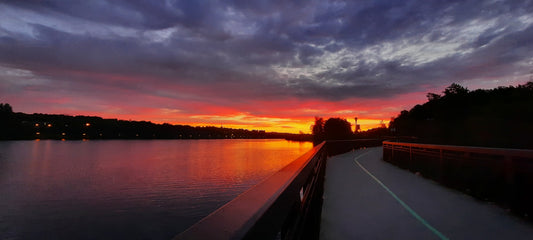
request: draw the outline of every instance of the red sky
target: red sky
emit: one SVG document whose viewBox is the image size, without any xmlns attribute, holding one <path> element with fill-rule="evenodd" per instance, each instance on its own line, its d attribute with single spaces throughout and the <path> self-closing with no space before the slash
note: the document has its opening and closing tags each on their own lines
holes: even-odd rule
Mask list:
<svg viewBox="0 0 533 240">
<path fill-rule="evenodd" d="M 358 122 L 364 130 L 377 127 L 382 120 L 386 123 L 404 109 L 409 109 L 416 104 L 425 102 L 425 92 L 416 92 L 404 94 L 388 99 L 376 99 L 350 98 L 338 101 L 331 101 L 316 99 L 304 100 L 293 98 L 274 101 L 266 101 L 258 99 L 249 99 L 245 101 L 234 101 L 230 99 L 212 103 L 193 99 L 175 99 L 147 94 L 142 94 L 128 90 L 112 89 L 113 94 L 108 94 L 103 90 L 94 91 L 80 95 L 73 91 L 64 91 L 51 87 L 46 91 L 27 87 L 21 90 L 27 97 L 21 98 L 14 94 L 5 95 L 16 111 L 31 113 L 35 112 L 74 115 L 86 115 L 129 120 L 145 120 L 157 123 L 187 124 L 197 126 L 222 126 L 232 128 L 239 128 L 296 133 L 300 132 L 309 133 L 315 116 L 326 117 L 343 117 L 354 125 L 354 117 L 358 117 Z"/>
<path fill-rule="evenodd" d="M 100 117 L 207 126 L 220 126 L 296 133 L 309 132 L 315 116 L 347 118 L 351 123 L 356 116 L 363 129 L 371 128 L 426 100 L 425 95 L 429 92 L 439 93 L 454 82 L 472 89 L 523 84 L 531 79 L 533 66 L 533 4 L 527 1 L 464 1 L 451 4 L 445 1 L 318 1 L 298 2 L 224 1 L 220 2 L 202 1 L 64 1 L 49 0 L 45 1 L 12 1 L 0 3 L 0 102 L 10 104 L 18 112 L 102 116 Z"/>
</svg>

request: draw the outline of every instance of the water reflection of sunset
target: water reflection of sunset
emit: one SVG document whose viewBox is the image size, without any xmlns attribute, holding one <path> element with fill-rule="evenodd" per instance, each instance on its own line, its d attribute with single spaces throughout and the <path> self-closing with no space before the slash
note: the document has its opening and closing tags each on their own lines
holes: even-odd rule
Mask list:
<svg viewBox="0 0 533 240">
<path fill-rule="evenodd" d="M 196 183 L 215 184 L 222 188 L 230 188 L 233 184 L 240 185 L 247 185 L 265 177 L 280 169 L 296 158 L 294 157 L 302 154 L 311 148 L 311 143 L 292 143 L 285 141 L 257 140 L 247 140 L 243 141 L 234 141 L 217 144 L 214 152 L 204 152 L 204 149 L 213 144 L 207 141 L 196 144 L 187 150 L 189 154 L 194 154 L 196 160 L 194 165 L 191 165 L 186 174 L 188 174 L 187 178 Z M 212 181 L 216 179 L 225 179 L 225 181 Z"/>
<path fill-rule="evenodd" d="M 3 213 L 14 216 L 11 222 L 29 232 L 21 232 L 24 239 L 32 239 L 43 232 L 52 231 L 56 226 L 68 223 L 62 232 L 72 238 L 84 232 L 81 228 L 87 224 L 69 224 L 69 218 L 87 219 L 94 229 L 105 229 L 111 226 L 127 229 L 123 234 L 133 234 L 137 231 L 149 231 L 153 234 L 168 234 L 163 239 L 168 239 L 257 183 L 269 176 L 312 148 L 312 143 L 289 142 L 284 140 L 197 140 L 63 141 L 40 141 L 0 142 L 0 172 L 6 172 L 0 180 L 0 196 L 7 196 L 2 203 L 12 207 L 3 209 Z M 154 226 L 145 225 L 148 219 Z"/>
</svg>

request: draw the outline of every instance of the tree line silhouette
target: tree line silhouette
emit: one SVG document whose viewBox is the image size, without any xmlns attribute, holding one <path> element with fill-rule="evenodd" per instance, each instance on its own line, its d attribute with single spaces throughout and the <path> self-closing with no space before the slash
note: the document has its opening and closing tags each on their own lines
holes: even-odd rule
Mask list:
<svg viewBox="0 0 533 240">
<path fill-rule="evenodd" d="M 440 144 L 510 148 L 522 148 L 533 149 L 533 143 L 531 139 L 533 135 L 533 82 L 529 82 L 523 85 L 496 88 L 489 90 L 480 89 L 471 91 L 460 85 L 455 83 L 446 88 L 442 94 L 427 93 L 428 101 L 421 105 L 417 105 L 408 111 L 404 110 L 395 118 L 391 122 L 389 127 L 392 133 L 404 141 Z"/>
<path fill-rule="evenodd" d="M 325 140 L 341 140 L 373 138 L 374 139 L 380 139 L 386 136 L 390 136 L 389 130 L 385 127 L 376 128 L 365 131 L 359 132 L 360 131 L 354 132 L 352 131 L 351 124 L 345 119 L 336 117 L 325 120 L 321 117 L 315 117 L 315 123 L 311 127 L 312 132 L 313 136 L 313 143 L 316 145 L 320 143 Z"/>
<path fill-rule="evenodd" d="M 522 85 L 496 88 L 489 90 L 480 89 L 472 91 L 455 83 L 446 88 L 441 94 L 427 93 L 428 102 L 417 105 L 408 111 L 404 110 L 390 122 L 389 128 L 377 128 L 359 132 L 352 132 L 350 123 L 345 119 L 315 117 L 315 123 L 311 126 L 312 134 L 300 134 L 278 133 L 252 130 L 211 127 L 194 127 L 186 125 L 156 124 L 145 121 L 128 121 L 89 116 L 70 116 L 64 115 L 16 113 L 8 103 L 0 103 L 0 140 L 39 139 L 216 139 L 239 138 L 281 138 L 300 141 L 313 141 L 316 145 L 324 140 L 374 138 L 395 138 L 403 141 L 455 145 L 533 149 L 533 143 L 530 139 L 533 134 L 533 81 Z"/>
<path fill-rule="evenodd" d="M 148 121 L 129 121 L 114 119 L 104 119 L 100 117 L 88 116 L 75 116 L 48 114 L 30 114 L 13 112 L 12 107 L 6 103 L 0 104 L 0 140 L 60 139 L 72 140 L 91 139 L 285 139 L 299 141 L 306 141 L 311 139 L 311 134 L 299 134 L 268 132 L 260 130 L 233 129 L 229 128 L 206 126 L 208 127 L 195 127 L 187 125 L 156 124 Z"/>
<path fill-rule="evenodd" d="M 480 89 L 472 91 L 458 84 L 454 83 L 445 89 L 442 94 L 432 93 L 427 94 L 428 101 L 422 105 L 418 104 L 408 111 L 404 110 L 396 117 L 391 120 L 388 128 L 376 128 L 360 132 L 352 132 L 350 123 L 346 119 L 338 118 L 330 118 L 326 120 L 320 117 L 315 117 L 315 123 L 311 126 L 313 137 L 313 141 L 316 145 L 324 140 L 338 140 L 367 138 L 394 139 L 406 142 L 412 142 L 438 144 L 453 145 L 533 149 L 533 93 L 533 82 L 529 82 L 523 85 L 502 87 L 487 90 Z"/>
</svg>

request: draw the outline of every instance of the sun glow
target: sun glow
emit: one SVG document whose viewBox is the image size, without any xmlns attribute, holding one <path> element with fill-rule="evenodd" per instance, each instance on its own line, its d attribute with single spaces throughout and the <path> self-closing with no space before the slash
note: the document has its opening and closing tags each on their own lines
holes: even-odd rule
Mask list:
<svg viewBox="0 0 533 240">
<path fill-rule="evenodd" d="M 269 121 L 269 118 L 261 118 L 261 121 L 252 121 L 248 122 L 239 118 L 235 121 L 228 120 L 236 117 L 234 116 L 217 116 L 218 120 L 224 119 L 224 123 L 216 124 L 216 121 L 211 121 L 214 119 L 204 118 L 200 118 L 205 121 L 201 123 L 191 122 L 187 122 L 173 123 L 176 124 L 189 125 L 193 126 L 206 127 L 206 126 L 254 130 L 263 130 L 269 132 L 298 133 L 304 133 L 308 134 L 311 133 L 311 128 L 314 123 L 314 118 L 304 118 L 284 119 L 281 121 L 277 118 L 272 118 L 275 120 Z M 363 131 L 388 125 L 391 120 L 358 118 L 357 124 L 360 125 L 360 130 Z M 355 122 L 353 117 L 343 116 L 339 117 L 349 121 L 352 126 L 353 131 L 355 128 Z M 197 115 L 192 119 L 198 119 Z M 330 117 L 323 117 L 326 120 Z"/>
<path fill-rule="evenodd" d="M 255 116 L 243 113 L 233 115 L 198 115 L 190 116 L 190 120 L 194 120 L 199 122 L 187 122 L 175 123 L 178 124 L 183 124 L 195 126 L 210 126 L 230 128 L 256 130 L 263 130 L 269 132 L 302 133 L 310 133 L 310 127 L 313 123 L 312 119 L 285 118 L 275 117 Z"/>
</svg>

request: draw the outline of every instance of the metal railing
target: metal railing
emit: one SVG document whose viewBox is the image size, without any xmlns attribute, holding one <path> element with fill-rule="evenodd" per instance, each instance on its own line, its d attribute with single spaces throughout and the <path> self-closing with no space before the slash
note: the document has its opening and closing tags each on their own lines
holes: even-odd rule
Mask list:
<svg viewBox="0 0 533 240">
<path fill-rule="evenodd" d="M 533 215 L 533 150 L 505 149 L 424 144 L 391 142 L 385 141 L 383 145 L 383 160 L 436 181 L 442 184 L 468 193 L 483 200 L 493 201 L 520 214 L 527 215 Z"/>
<path fill-rule="evenodd" d="M 380 140 L 354 140 L 352 141 L 345 141 L 323 142 L 270 177 L 245 192 L 178 235 L 173 239 L 318 239 L 320 228 L 320 217 L 322 206 L 323 184 L 327 157 L 349 151 L 356 148 L 382 145 Z"/>
</svg>

